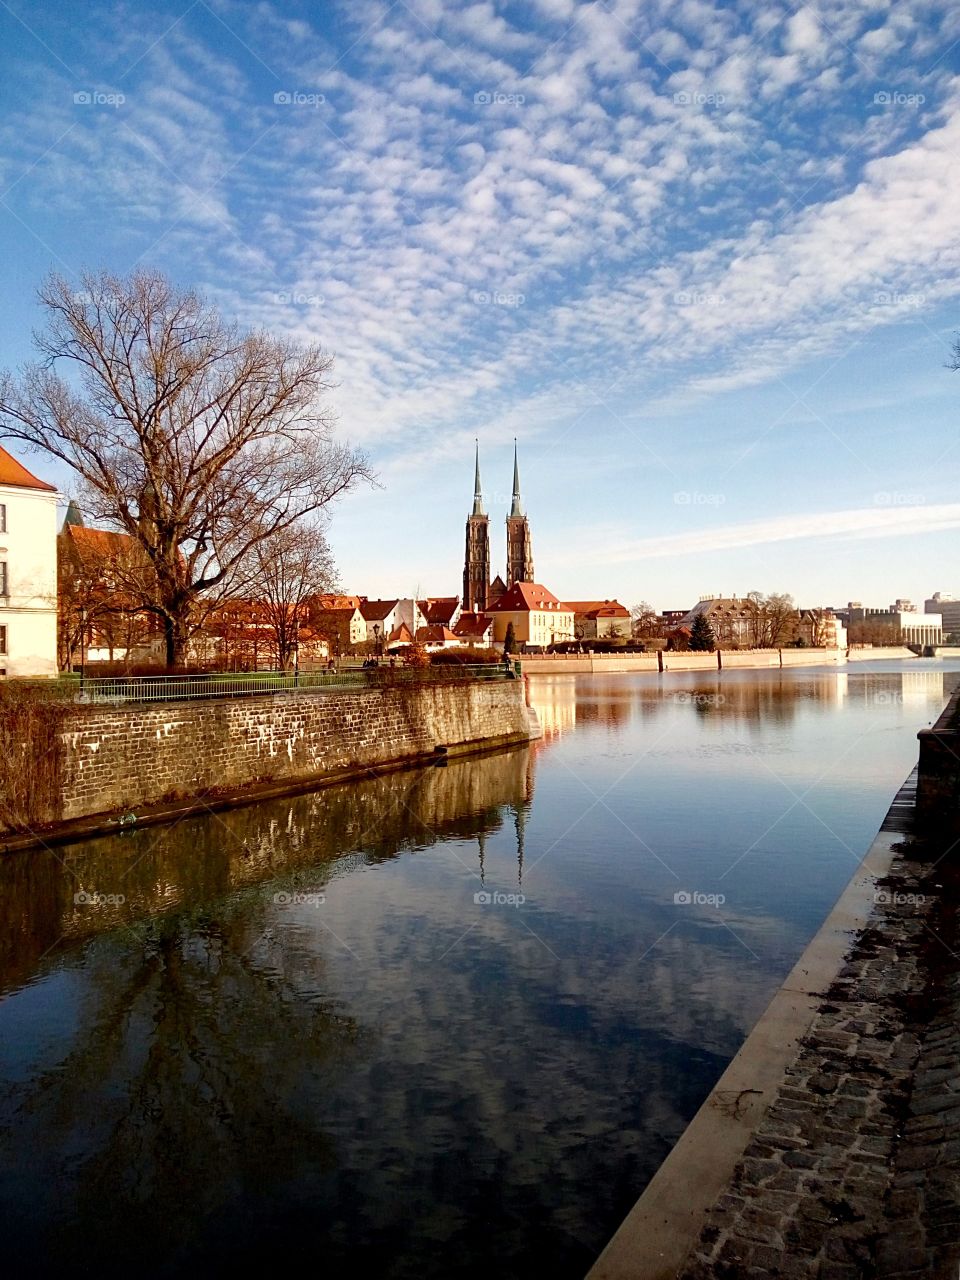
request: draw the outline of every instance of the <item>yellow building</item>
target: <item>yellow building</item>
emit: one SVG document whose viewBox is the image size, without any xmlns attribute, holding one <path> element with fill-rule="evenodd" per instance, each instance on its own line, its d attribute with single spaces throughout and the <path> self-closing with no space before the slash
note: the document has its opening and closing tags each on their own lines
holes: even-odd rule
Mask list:
<svg viewBox="0 0 960 1280">
<path fill-rule="evenodd" d="M 512 623 L 516 643 L 530 648 L 547 648 L 553 644 L 575 639 L 573 610 L 540 584 L 528 582 L 516 582 L 494 603 L 489 605 L 484 612 L 493 619 L 493 638 L 495 643 L 503 644 L 508 626 Z"/>
</svg>

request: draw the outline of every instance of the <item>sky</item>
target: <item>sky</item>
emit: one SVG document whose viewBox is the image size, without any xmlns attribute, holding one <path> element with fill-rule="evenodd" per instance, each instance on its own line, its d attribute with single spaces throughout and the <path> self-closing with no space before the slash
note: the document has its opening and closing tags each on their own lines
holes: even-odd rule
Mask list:
<svg viewBox="0 0 960 1280">
<path fill-rule="evenodd" d="M 466 516 L 472 506 L 474 440 L 478 440 L 494 570 L 503 573 L 515 437 L 537 578 L 562 598 L 610 598 L 682 609 L 704 595 L 786 590 L 803 606 L 960 593 L 959 374 L 947 367 L 960 318 L 960 7 L 948 0 L 833 0 L 827 5 L 746 0 L 523 0 L 522 4 L 444 0 L 155 0 L 153 4 L 0 0 L 0 262 L 0 368 L 29 361 L 38 285 L 49 270 L 158 268 L 244 324 L 323 346 L 335 356 L 337 432 L 367 452 L 380 483 L 346 497 L 334 512 L 331 537 L 344 589 L 371 596 L 460 593 Z M 71 472 L 15 445 L 10 449 L 69 494 Z"/>
</svg>

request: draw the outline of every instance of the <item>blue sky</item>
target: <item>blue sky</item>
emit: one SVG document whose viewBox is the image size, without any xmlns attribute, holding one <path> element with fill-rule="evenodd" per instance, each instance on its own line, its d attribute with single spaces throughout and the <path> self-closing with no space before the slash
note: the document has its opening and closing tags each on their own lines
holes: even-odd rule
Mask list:
<svg viewBox="0 0 960 1280">
<path fill-rule="evenodd" d="M 648 599 L 658 608 L 685 607 L 703 593 L 787 590 L 805 605 L 959 592 L 957 483 L 960 376 L 944 368 L 960 318 L 960 8 L 933 0 L 832 0 L 831 5 L 686 0 L 527 0 L 523 3 L 183 0 L 139 3 L 0 3 L 4 74 L 0 95 L 0 218 L 4 271 L 0 323 L 0 364 L 16 367 L 29 356 L 37 285 L 48 269 L 159 267 L 246 323 L 322 343 L 335 355 L 340 431 L 369 452 L 383 486 L 348 498 L 336 511 L 332 537 L 345 588 L 372 595 L 460 591 L 464 519 L 472 500 L 473 439 L 478 436 L 496 568 L 502 570 L 514 437 L 518 437 L 525 504 L 532 522 L 537 577 L 561 596 Z M 27 463 L 70 490 L 70 475 L 33 456 Z"/>
</svg>

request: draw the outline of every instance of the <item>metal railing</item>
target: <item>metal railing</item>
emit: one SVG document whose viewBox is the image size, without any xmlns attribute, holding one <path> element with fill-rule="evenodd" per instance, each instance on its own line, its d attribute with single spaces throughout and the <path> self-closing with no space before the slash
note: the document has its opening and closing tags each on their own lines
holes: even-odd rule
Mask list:
<svg viewBox="0 0 960 1280">
<path fill-rule="evenodd" d="M 307 672 L 286 672 L 274 671 L 186 673 L 166 675 L 81 677 L 76 688 L 77 701 L 103 703 L 170 701 L 273 695 L 295 692 L 318 692 L 360 687 L 385 688 L 462 680 L 503 680 L 519 673 L 504 664 L 442 664 L 421 668 L 348 668 L 337 671 Z"/>
</svg>

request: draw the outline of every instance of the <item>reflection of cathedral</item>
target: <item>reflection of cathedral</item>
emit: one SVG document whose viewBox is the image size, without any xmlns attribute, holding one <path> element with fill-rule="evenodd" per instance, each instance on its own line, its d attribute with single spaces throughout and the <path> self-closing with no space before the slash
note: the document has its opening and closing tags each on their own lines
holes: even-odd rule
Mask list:
<svg viewBox="0 0 960 1280">
<path fill-rule="evenodd" d="M 515 582 L 534 582 L 531 532 L 528 517 L 523 513 L 520 497 L 517 450 L 515 441 L 513 488 L 511 511 L 506 521 L 507 556 L 505 581 L 498 576 L 490 580 L 489 518 L 483 509 L 479 465 L 479 450 L 477 445 L 475 469 L 475 488 L 473 509 L 466 522 L 466 542 L 463 587 L 463 610 L 481 612 L 497 601 Z"/>
</svg>

